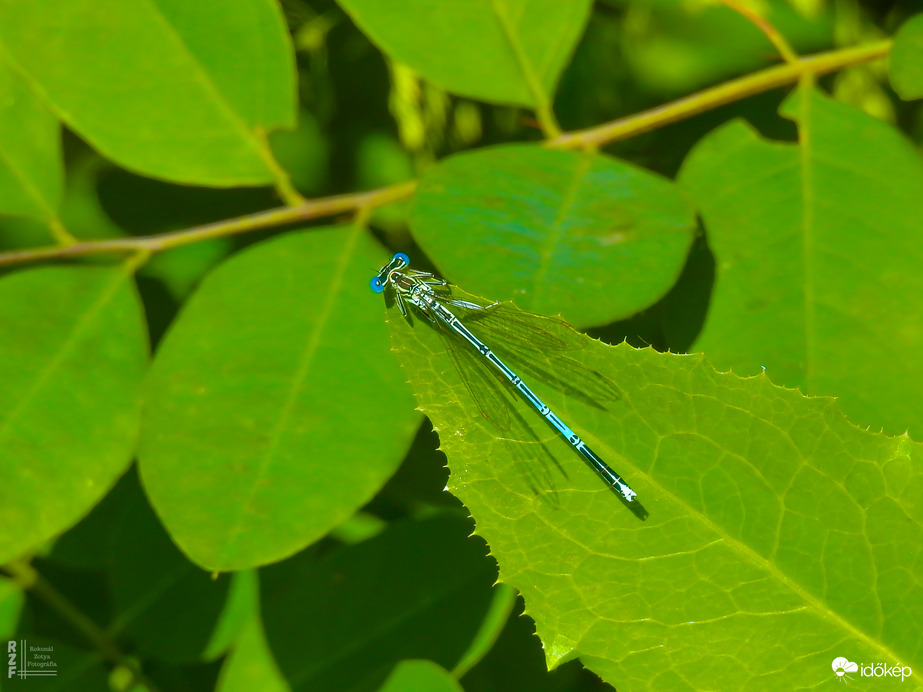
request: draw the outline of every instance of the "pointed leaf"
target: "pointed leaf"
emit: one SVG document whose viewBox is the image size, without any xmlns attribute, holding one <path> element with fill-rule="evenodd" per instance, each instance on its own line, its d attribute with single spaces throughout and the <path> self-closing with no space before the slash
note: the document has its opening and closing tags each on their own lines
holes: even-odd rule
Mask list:
<svg viewBox="0 0 923 692">
<path fill-rule="evenodd" d="M 680 179 L 697 198 L 715 257 L 716 280 L 705 326 L 694 348 L 703 350 L 718 368 L 753 374 L 764 365 L 775 382 L 804 388 L 808 393 L 838 395 L 847 414 L 857 422 L 901 433 L 908 428 L 923 435 L 923 346 L 923 246 L 918 241 L 919 219 L 923 217 L 923 163 L 914 147 L 888 125 L 809 90 L 785 105 L 784 112 L 797 120 L 803 133 L 801 145 L 765 141 L 741 122 L 732 122 L 702 140 L 687 160 Z"/>
<path fill-rule="evenodd" d="M 764 374 L 750 379 L 716 372 L 701 356 L 678 356 L 591 341 L 573 357 L 618 385 L 623 397 L 602 406 L 559 395 L 539 380 L 528 383 L 596 452 L 631 483 L 639 497 L 631 506 L 621 502 L 534 411 L 518 400 L 510 405 L 532 424 L 532 438 L 499 435 L 471 407 L 466 391 L 433 330 L 419 318 L 412 327 L 393 309 L 390 320 L 393 341 L 423 410 L 434 422 L 452 472 L 448 488 L 466 504 L 500 566 L 501 579 L 521 590 L 551 667 L 575 657 L 621 690 L 749 689 L 757 679 L 759 689 L 812 688 L 832 679 L 831 662 L 838 656 L 919 667 L 923 664 L 923 567 L 916 556 L 923 537 L 923 452 L 918 443 L 859 430 L 846 421 L 832 399 L 807 399 L 796 391 L 775 387 Z M 533 356 L 553 372 L 554 360 Z"/>
</svg>

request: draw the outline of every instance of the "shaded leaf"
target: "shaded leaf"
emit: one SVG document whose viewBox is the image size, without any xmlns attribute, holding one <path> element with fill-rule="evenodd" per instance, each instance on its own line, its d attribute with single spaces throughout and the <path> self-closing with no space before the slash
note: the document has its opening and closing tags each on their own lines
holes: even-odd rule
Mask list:
<svg viewBox="0 0 923 692">
<path fill-rule="evenodd" d="M 25 599 L 22 589 L 4 576 L 0 576 L 0 636 L 7 640 L 12 637 L 21 614 L 22 607 Z"/>
<path fill-rule="evenodd" d="M 245 627 L 229 655 L 225 660 L 216 690 L 220 692 L 250 692 L 255 689 L 264 692 L 289 692 L 290 688 L 285 681 L 274 660 L 265 638 L 259 618 L 255 618 Z"/>
<path fill-rule="evenodd" d="M 293 690 L 329 691 L 376 689 L 396 663 L 408 658 L 426 658 L 445 668 L 454 665 L 474 637 L 493 597 L 490 587 L 496 575 L 493 561 L 486 557 L 484 543 L 470 539 L 470 522 L 443 516 L 426 520 L 393 524 L 378 536 L 353 546 L 343 546 L 319 561 L 305 554 L 265 569 L 261 575 L 263 621 L 267 638 L 277 662 Z"/>
<path fill-rule="evenodd" d="M 463 688 L 452 676 L 448 671 L 428 660 L 405 660 L 397 664 L 379 689 L 383 692 L 462 692 Z"/>
<path fill-rule="evenodd" d="M 110 634 L 128 638 L 139 653 L 163 660 L 188 662 L 220 655 L 228 645 L 228 637 L 220 636 L 218 622 L 230 599 L 232 575 L 224 575 L 216 579 L 187 560 L 174 545 L 154 515 L 135 481 L 131 483 L 129 493 L 135 501 L 122 503 L 121 512 L 112 528 L 108 543 L 112 558 L 109 570 L 109 580 L 112 596 L 113 619 L 106 629 Z"/>
</svg>

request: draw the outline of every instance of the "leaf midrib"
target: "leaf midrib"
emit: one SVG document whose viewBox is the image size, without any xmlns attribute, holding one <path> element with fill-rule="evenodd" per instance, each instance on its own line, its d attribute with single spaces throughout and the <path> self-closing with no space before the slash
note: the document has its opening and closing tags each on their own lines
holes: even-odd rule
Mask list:
<svg viewBox="0 0 923 692">
<path fill-rule="evenodd" d="M 221 548 L 218 550 L 215 567 L 220 569 L 235 552 L 235 543 L 244 526 L 244 515 L 251 510 L 257 490 L 261 486 L 271 467 L 288 422 L 293 414 L 295 405 L 320 344 L 321 337 L 330 319 L 334 306 L 340 295 L 346 267 L 361 234 L 361 227 L 357 225 L 352 227 L 352 232 L 346 234 L 346 239 L 338 261 L 332 272 L 332 279 L 323 295 L 325 299 L 316 303 L 320 308 L 312 330 L 306 343 L 276 423 L 268 437 L 269 442 L 265 448 L 257 464 L 249 490 L 238 506 L 237 516 L 228 523 L 224 540 L 220 542 Z"/>
</svg>

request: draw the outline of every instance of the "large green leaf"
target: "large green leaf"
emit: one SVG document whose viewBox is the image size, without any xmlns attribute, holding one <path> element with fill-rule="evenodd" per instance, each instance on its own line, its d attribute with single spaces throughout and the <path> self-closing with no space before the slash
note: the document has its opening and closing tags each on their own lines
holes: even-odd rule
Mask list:
<svg viewBox="0 0 923 692">
<path fill-rule="evenodd" d="M 801 145 L 765 141 L 740 121 L 731 122 L 699 142 L 683 168 L 681 180 L 695 196 L 707 229 L 709 245 L 715 255 L 716 279 L 707 319 L 695 348 L 704 351 L 718 368 L 753 374 L 765 366 L 773 380 L 815 394 L 837 395 L 849 417 L 859 423 L 885 427 L 890 432 L 923 431 L 923 281 L 919 220 L 923 217 L 923 163 L 914 147 L 889 126 L 847 106 L 829 100 L 810 90 L 787 103 L 783 112 L 797 120 L 802 133 Z"/>
<path fill-rule="evenodd" d="M 570 356 L 598 378 L 617 384 L 621 398 L 594 402 L 574 391 L 567 398 L 537 378 L 528 384 L 639 492 L 633 506 L 620 502 L 555 432 L 518 398 L 508 403 L 528 426 L 500 433 L 480 417 L 434 329 L 418 317 L 412 327 L 392 308 L 392 338 L 421 406 L 437 429 L 452 472 L 449 487 L 469 508 L 500 567 L 501 579 L 521 590 L 552 667 L 575 656 L 621 690 L 789 689 L 814 687 L 835 680 L 831 661 L 842 655 L 853 661 L 923 666 L 923 567 L 917 552 L 923 538 L 923 451 L 917 443 L 857 429 L 845 419 L 832 399 L 804 397 L 798 391 L 776 387 L 765 374 L 749 378 L 715 371 L 701 356 L 678 356 L 588 340 Z M 541 369 L 561 375 L 560 360 L 521 351 L 504 355 L 522 372 Z"/>
<path fill-rule="evenodd" d="M 132 171 L 180 182 L 225 186 L 270 183 L 273 179 L 271 155 L 261 132 L 294 125 L 295 79 L 289 39 L 278 7 L 270 0 L 206 0 L 190 3 L 183 0 L 62 0 L 52 3 L 0 0 L 0 43 L 30 84 L 46 98 L 60 118 L 106 156 Z"/>
<path fill-rule="evenodd" d="M 140 453 L 141 478 L 155 508 L 172 537 L 194 562 L 213 570 L 240 569 L 278 560 L 300 550 L 349 517 L 381 487 L 400 462 L 418 423 L 401 373 L 385 355 L 388 345 L 379 303 L 371 298 L 367 280 L 381 261 L 380 252 L 360 228 L 336 227 L 286 235 L 240 252 L 211 273 L 189 300 L 159 348 L 149 379 Z"/>
<path fill-rule="evenodd" d="M 147 342 L 141 306 L 132 283 L 129 265 L 114 267 L 50 267 L 14 273 L 0 280 L 0 461 L 0 563 L 16 557 L 73 525 L 109 490 L 131 461 L 140 417 L 141 385 L 147 360 Z"/>
<path fill-rule="evenodd" d="M 695 222 L 693 209 L 676 187 L 663 178 L 616 159 L 600 154 L 550 150 L 528 145 L 509 145 L 453 156 L 443 161 L 424 177 L 415 198 L 411 220 L 415 239 L 448 277 L 473 291 L 515 301 L 522 307 L 546 314 L 563 314 L 572 322 L 583 326 L 604 324 L 632 315 L 665 295 L 679 275 L 692 239 Z"/>
<path fill-rule="evenodd" d="M 44 221 L 55 218 L 62 191 L 63 171 L 60 143 L 60 128 L 57 120 L 11 69 L 7 62 L 0 58 L 0 213 L 26 216 Z"/>
<path fill-rule="evenodd" d="M 592 3 L 587 0 L 470 0 L 466 2 L 432 2 L 428 0 L 338 0 L 360 28 L 390 57 L 406 64 L 427 79 L 455 93 L 492 102 L 526 106 L 549 104 L 558 79 L 583 31 Z"/>
</svg>

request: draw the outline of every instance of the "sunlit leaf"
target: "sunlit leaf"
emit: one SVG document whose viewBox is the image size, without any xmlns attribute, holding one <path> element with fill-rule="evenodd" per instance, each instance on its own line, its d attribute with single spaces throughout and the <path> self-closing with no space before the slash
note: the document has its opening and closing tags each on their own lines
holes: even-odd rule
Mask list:
<svg viewBox="0 0 923 692">
<path fill-rule="evenodd" d="M 407 0 L 397 3 L 386 0 L 338 0 L 360 28 L 391 58 L 404 63 L 427 79 L 455 93 L 492 102 L 529 106 L 550 102 L 557 81 L 587 21 L 591 4 L 586 0 L 471 0 L 467 2 L 430 2 L 426 0 Z"/>
<path fill-rule="evenodd" d="M 923 617 L 923 573 L 916 554 L 923 537 L 923 451 L 917 443 L 860 430 L 847 422 L 832 399 L 803 397 L 798 391 L 776 387 L 764 374 L 748 379 L 716 371 L 700 356 L 679 356 L 586 340 L 586 347 L 571 357 L 617 384 L 622 398 L 604 405 L 561 395 L 538 380 L 528 384 L 639 492 L 632 506 L 621 502 L 535 412 L 518 399 L 514 408 L 531 423 L 532 437 L 498 434 L 477 412 L 433 329 L 419 318 L 412 328 L 394 309 L 391 314 L 392 337 L 421 407 L 437 429 L 452 472 L 448 488 L 464 502 L 499 563 L 501 579 L 521 590 L 551 667 L 575 657 L 619 689 L 786 689 L 817 686 L 831 679 L 831 661 L 838 656 L 916 666 L 923 664 L 923 638 L 917 625 Z M 528 354 L 553 373 L 554 360 Z"/>
<path fill-rule="evenodd" d="M 55 218 L 60 201 L 63 181 L 63 165 L 60 147 L 60 128 L 57 120 L 6 62 L 0 58 L 0 213 L 25 216 L 44 221 Z"/>
<path fill-rule="evenodd" d="M 111 160 L 130 170 L 179 182 L 225 186 L 267 184 L 273 180 L 273 164 L 262 132 L 294 125 L 294 72 L 289 39 L 277 6 L 269 0 L 207 0 L 190 3 L 179 0 L 139 0 L 127 4 L 118 0 L 62 0 L 51 4 L 0 0 L 0 44 L 32 87 L 43 95 L 62 120 Z"/>
</svg>

